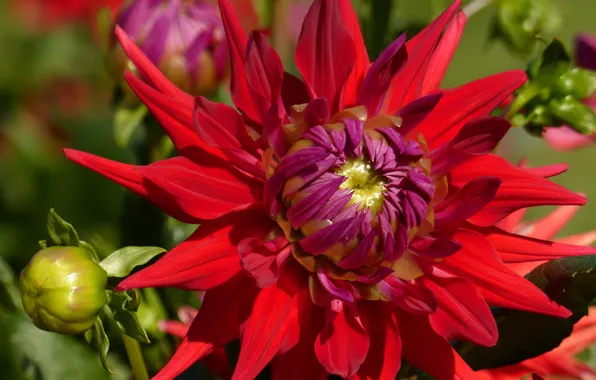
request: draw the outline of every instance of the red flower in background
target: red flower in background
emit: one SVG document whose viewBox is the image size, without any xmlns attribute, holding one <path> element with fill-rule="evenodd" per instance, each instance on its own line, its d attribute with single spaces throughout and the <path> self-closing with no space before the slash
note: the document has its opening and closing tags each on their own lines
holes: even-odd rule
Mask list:
<svg viewBox="0 0 596 380">
<path fill-rule="evenodd" d="M 450 346 L 449 339 L 465 339 L 483 345 L 494 345 L 498 332 L 489 305 L 566 317 L 571 312 L 551 301 L 542 291 L 506 266 L 513 262 L 531 262 L 594 251 L 589 248 L 530 238 L 503 230 L 495 225 L 516 210 L 539 205 L 582 205 L 586 199 L 543 178 L 564 171 L 560 166 L 537 169 L 517 168 L 491 152 L 510 127 L 506 120 L 487 116 L 526 79 L 524 72 L 512 70 L 444 91 L 438 88 L 466 22 L 458 0 L 410 42 L 399 36 L 373 63 L 368 58 L 355 14 L 348 0 L 316 0 L 307 13 L 296 51 L 296 66 L 303 80 L 284 72 L 280 59 L 259 31 L 246 36 L 228 0 L 219 1 L 232 63 L 231 96 L 240 113 L 229 106 L 190 96 L 171 84 L 120 29 L 117 37 L 144 80 L 125 74 L 131 87 L 161 123 L 182 156 L 143 166 L 127 165 L 75 150 L 64 150 L 68 158 L 99 173 L 146 198 L 177 219 L 202 225 L 192 236 L 154 264 L 119 283 L 121 289 L 165 286 L 206 291 L 204 302 L 174 357 L 155 378 L 173 378 L 202 357 L 240 337 L 241 348 L 233 379 L 250 379 L 271 362 L 273 377 L 287 379 L 326 378 L 329 373 L 363 379 L 394 378 L 403 358 L 438 379 L 474 378 L 475 374 Z"/>
</svg>

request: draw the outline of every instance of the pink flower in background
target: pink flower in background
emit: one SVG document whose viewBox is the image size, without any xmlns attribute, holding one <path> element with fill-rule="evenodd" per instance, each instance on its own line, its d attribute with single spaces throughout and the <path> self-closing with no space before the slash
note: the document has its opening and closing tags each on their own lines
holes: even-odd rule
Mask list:
<svg viewBox="0 0 596 380">
<path fill-rule="evenodd" d="M 549 127 L 544 129 L 543 137 L 549 146 L 554 149 L 560 151 L 567 151 L 582 148 L 590 145 L 596 142 L 596 136 L 590 135 L 584 135 L 567 126 L 560 127 Z M 591 36 L 583 33 L 576 38 L 575 59 L 578 66 L 585 69 L 592 70 L 596 70 L 596 36 Z M 593 95 L 584 101 L 587 105 L 596 110 L 596 95 Z"/>
</svg>

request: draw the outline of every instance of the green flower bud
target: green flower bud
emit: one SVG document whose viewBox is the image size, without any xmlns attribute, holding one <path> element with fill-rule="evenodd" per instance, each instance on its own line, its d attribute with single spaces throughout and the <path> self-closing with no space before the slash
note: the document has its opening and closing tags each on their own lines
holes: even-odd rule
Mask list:
<svg viewBox="0 0 596 380">
<path fill-rule="evenodd" d="M 591 73 L 589 71 L 574 67 L 562 74 L 554 83 L 554 89 L 562 96 L 570 95 L 578 99 L 588 98 L 595 90 Z"/>
<path fill-rule="evenodd" d="M 90 254 L 86 249 L 79 247 L 64 247 L 57 246 L 44 249 L 36 253 L 20 274 L 20 286 L 22 301 L 25 310 L 38 328 L 45 330 L 65 334 L 76 334 L 84 332 L 93 325 L 99 312 L 107 302 L 107 297 L 105 289 L 107 282 L 107 274 L 100 265 L 93 260 Z"/>
<path fill-rule="evenodd" d="M 555 33 L 561 22 L 557 9 L 551 4 L 550 0 L 501 0 L 497 2 L 497 14 L 495 26 L 496 36 L 501 39 L 515 52 L 523 56 L 531 55 L 534 52 L 539 41 L 539 37 L 545 38 Z"/>
<path fill-rule="evenodd" d="M 583 134 L 592 134 L 596 129 L 596 113 L 590 107 L 569 95 L 561 99 L 555 99 L 551 100 L 548 107 L 549 111 L 561 121 L 559 124 L 565 124 Z"/>
</svg>

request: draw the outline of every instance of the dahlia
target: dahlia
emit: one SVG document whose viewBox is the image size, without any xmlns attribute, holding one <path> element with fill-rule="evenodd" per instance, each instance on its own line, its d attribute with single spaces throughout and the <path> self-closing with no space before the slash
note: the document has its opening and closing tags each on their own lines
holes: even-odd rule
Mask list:
<svg viewBox="0 0 596 380">
<path fill-rule="evenodd" d="M 454 338 L 489 346 L 497 341 L 497 328 L 488 305 L 568 317 L 571 312 L 551 301 L 542 291 L 504 265 L 508 260 L 529 261 L 592 252 L 589 248 L 553 243 L 506 232 L 494 225 L 517 209 L 541 205 L 582 205 L 586 199 L 544 178 L 535 170 L 519 168 L 490 153 L 510 127 L 506 120 L 487 115 L 527 79 L 522 71 L 510 71 L 444 91 L 438 88 L 466 22 L 458 0 L 424 30 L 408 42 L 401 36 L 374 61 L 370 63 L 350 0 L 315 0 L 305 18 L 294 59 L 302 80 L 284 72 L 281 61 L 262 33 L 245 34 L 228 0 L 219 1 L 232 63 L 231 95 L 237 109 L 199 97 L 194 99 L 167 81 L 122 30 L 116 30 L 121 44 L 144 80 L 127 73 L 127 81 L 169 134 L 181 156 L 142 166 L 119 163 L 79 151 L 64 150 L 68 158 L 99 173 L 146 198 L 180 221 L 202 224 L 194 234 L 155 263 L 120 282 L 119 289 L 163 286 L 206 291 L 204 302 L 174 357 L 155 378 L 172 379 L 198 359 L 240 337 L 241 348 L 233 379 L 252 379 L 269 363 L 274 379 L 320 379 L 332 374 L 363 379 L 394 379 L 403 358 L 438 379 L 475 378 L 473 372 L 448 343 Z"/>
<path fill-rule="evenodd" d="M 596 379 L 596 371 L 573 357 L 596 342 L 596 307 L 590 307 L 588 314 L 575 324 L 571 335 L 562 341 L 558 347 L 537 357 L 529 359 L 517 364 L 477 372 L 478 380 L 516 380 L 533 373 L 547 378 L 561 376 L 572 379 Z M 504 230 L 525 235 L 532 238 L 543 239 L 551 239 L 564 227 L 578 210 L 578 206 L 561 206 L 544 218 L 530 222 L 521 222 L 526 210 L 519 210 L 502 220 L 499 224 Z M 584 246 L 593 244 L 596 240 L 596 230 L 556 239 L 559 242 Z M 545 261 L 534 261 L 508 264 L 511 269 L 523 276 Z"/>
</svg>

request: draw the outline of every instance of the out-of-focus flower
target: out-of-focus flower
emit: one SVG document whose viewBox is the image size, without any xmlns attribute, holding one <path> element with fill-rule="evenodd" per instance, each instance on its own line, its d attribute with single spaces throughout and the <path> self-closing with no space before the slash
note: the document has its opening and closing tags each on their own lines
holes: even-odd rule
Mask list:
<svg viewBox="0 0 596 380">
<path fill-rule="evenodd" d="M 116 25 L 129 34 L 149 59 L 174 83 L 180 88 L 195 95 L 204 94 L 214 91 L 225 77 L 229 61 L 223 25 L 216 6 L 204 0 L 172 0 L 165 2 L 161 0 L 135 0 L 123 8 L 115 20 Z M 109 61 L 113 74 L 120 79 L 125 69 L 130 69 L 130 63 L 117 43 L 111 49 Z"/>
<path fill-rule="evenodd" d="M 538 205 L 583 205 L 585 198 L 545 179 L 542 173 L 559 174 L 560 166 L 539 171 L 516 167 L 491 152 L 510 127 L 508 121 L 488 115 L 527 79 L 523 71 L 504 72 L 444 92 L 438 88 L 466 23 L 458 0 L 411 41 L 399 36 L 374 62 L 370 62 L 350 0 L 316 0 L 306 14 L 294 60 L 303 80 L 284 72 L 281 61 L 262 33 L 245 34 L 228 0 L 219 1 L 229 45 L 232 68 L 231 95 L 237 109 L 185 93 L 168 81 L 124 32 L 116 30 L 120 43 L 145 81 L 127 72 L 127 82 L 165 128 L 181 156 L 142 166 L 128 165 L 67 148 L 66 157 L 99 173 L 146 198 L 180 221 L 202 224 L 194 234 L 155 263 L 119 283 L 119 289 L 167 286 L 206 291 L 204 302 L 176 353 L 156 378 L 173 378 L 212 350 L 240 337 L 241 347 L 234 379 L 254 378 L 269 362 L 276 379 L 325 379 L 329 373 L 356 378 L 395 378 L 403 358 L 437 379 L 474 379 L 474 373 L 448 343 L 455 338 L 489 346 L 497 341 L 497 329 L 489 305 L 566 317 L 570 312 L 554 302 L 537 287 L 507 267 L 508 263 L 591 253 L 594 249 L 534 239 L 500 230 L 495 224 L 517 210 Z"/>
<path fill-rule="evenodd" d="M 63 334 L 76 334 L 84 332 L 93 325 L 100 310 L 107 303 L 107 297 L 105 289 L 107 282 L 107 274 L 99 264 L 94 261 L 86 249 L 78 247 L 52 247 L 40 250 L 22 271 L 20 277 L 20 286 L 23 305 L 25 310 L 36 326 L 42 329 Z"/>
<path fill-rule="evenodd" d="M 11 6 L 14 12 L 29 26 L 34 29 L 42 28 L 43 29 L 55 27 L 63 24 L 77 22 L 89 22 L 94 16 L 99 8 L 106 6 L 112 8 L 116 8 L 125 0 L 11 0 Z"/>
<path fill-rule="evenodd" d="M 584 135 L 567 126 L 560 127 L 548 127 L 544 129 L 543 137 L 550 147 L 556 150 L 563 151 L 568 151 L 592 145 L 596 140 L 596 135 Z M 576 38 L 575 57 L 575 61 L 578 67 L 589 70 L 596 71 L 596 37 L 587 35 L 581 35 Z M 596 95 L 592 94 L 589 98 L 583 101 L 596 112 Z M 593 86 L 596 88 L 596 84 Z"/>
</svg>

